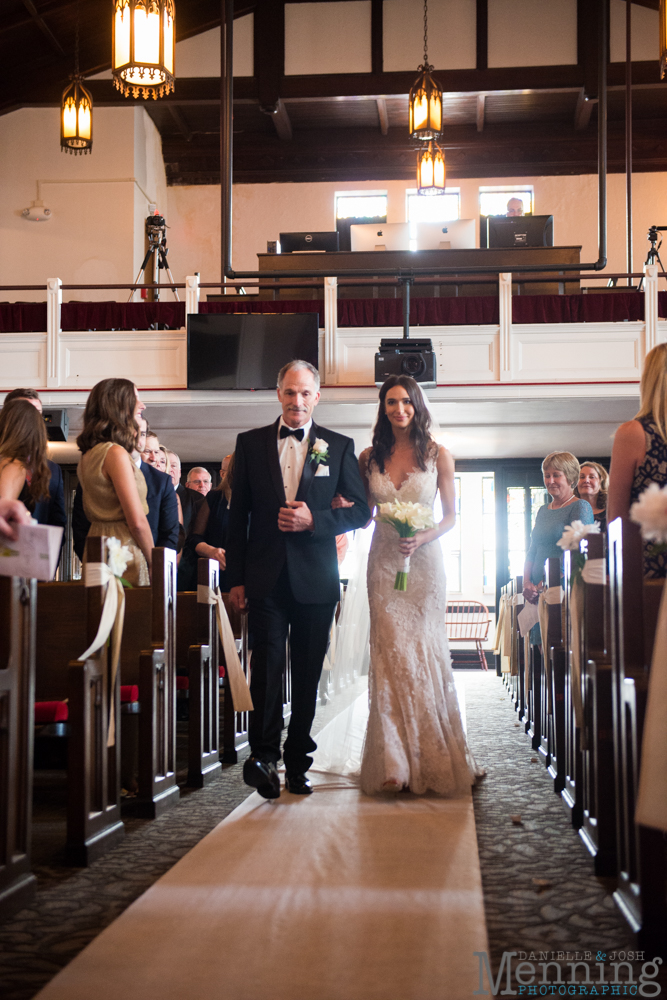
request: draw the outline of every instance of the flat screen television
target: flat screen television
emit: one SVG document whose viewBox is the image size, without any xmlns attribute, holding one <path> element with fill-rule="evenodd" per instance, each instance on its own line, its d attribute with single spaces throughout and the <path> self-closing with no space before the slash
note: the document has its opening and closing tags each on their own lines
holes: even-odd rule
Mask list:
<svg viewBox="0 0 667 1000">
<path fill-rule="evenodd" d="M 553 246 L 553 215 L 527 215 L 518 217 L 490 216 L 485 219 L 486 227 L 482 226 L 482 234 L 481 245 L 491 248 L 527 247 Z M 486 241 L 484 238 L 486 228 Z"/>
<path fill-rule="evenodd" d="M 290 360 L 302 359 L 318 367 L 319 314 L 314 312 L 289 314 L 190 314 L 187 319 L 187 345 L 188 357 L 187 382 L 188 388 L 201 390 L 244 389 L 275 389 L 278 371 Z"/>
</svg>

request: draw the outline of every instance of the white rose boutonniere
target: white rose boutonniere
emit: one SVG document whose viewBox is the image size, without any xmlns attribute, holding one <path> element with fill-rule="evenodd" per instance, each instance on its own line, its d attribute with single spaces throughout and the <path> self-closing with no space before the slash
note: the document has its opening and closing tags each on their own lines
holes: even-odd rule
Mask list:
<svg viewBox="0 0 667 1000">
<path fill-rule="evenodd" d="M 328 442 L 323 439 L 316 438 L 310 449 L 309 457 L 309 461 L 314 462 L 317 467 L 321 463 L 325 463 L 329 461 Z"/>
</svg>

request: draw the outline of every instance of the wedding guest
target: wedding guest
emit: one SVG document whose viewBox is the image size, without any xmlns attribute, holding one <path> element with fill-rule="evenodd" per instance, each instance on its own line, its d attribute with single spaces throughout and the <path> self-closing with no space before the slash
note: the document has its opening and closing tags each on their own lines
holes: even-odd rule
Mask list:
<svg viewBox="0 0 667 1000">
<path fill-rule="evenodd" d="M 40 524 L 56 526 L 65 529 L 67 524 L 67 516 L 65 507 L 64 490 L 62 473 L 59 465 L 47 458 L 47 462 L 50 472 L 50 479 L 48 487 L 48 500 L 36 501 L 32 515 Z M 41 415 L 42 411 L 42 403 L 38 394 L 33 388 L 17 388 L 8 393 L 5 399 L 5 405 L 16 399 L 24 399 L 31 403 Z M 63 543 L 65 537 L 63 532 Z"/>
<path fill-rule="evenodd" d="M 575 456 L 568 452 L 552 452 L 543 460 L 542 469 L 545 487 L 552 499 L 538 510 L 524 567 L 523 592 L 526 599 L 532 603 L 537 602 L 544 576 L 544 567 L 546 558 L 561 558 L 563 553 L 557 542 L 561 539 L 564 528 L 577 520 L 590 525 L 594 520 L 592 506 L 585 500 L 577 498 L 574 491 L 579 480 L 580 466 Z"/>
<path fill-rule="evenodd" d="M 83 492 L 83 507 L 90 524 L 89 534 L 115 537 L 130 548 L 133 558 L 124 574 L 132 585 L 146 586 L 150 584 L 149 570 L 154 542 L 147 518 L 148 508 L 146 479 L 132 458 L 139 428 L 136 419 L 138 393 L 133 383 L 127 379 L 109 378 L 96 384 L 89 395 L 83 418 L 83 429 L 76 441 L 82 453 L 78 473 Z"/>
<path fill-rule="evenodd" d="M 45 425 L 41 415 L 29 400 L 15 399 L 4 405 L 0 413 L 0 500 L 21 500 L 32 513 L 39 502 L 48 502 L 51 472 L 47 463 L 47 437 Z"/>
<path fill-rule="evenodd" d="M 204 467 L 194 467 L 188 473 L 186 484 L 187 488 L 200 493 L 205 496 L 210 492 L 212 485 L 212 481 L 210 473 Z"/>
<path fill-rule="evenodd" d="M 148 506 L 147 518 L 155 546 L 178 550 L 179 536 L 179 527 L 178 504 L 170 477 L 144 462 L 142 458 L 145 442 L 147 424 L 142 416 L 135 416 L 138 429 L 136 446 L 132 454 L 132 460 L 144 477 L 147 489 L 146 499 Z M 84 510 L 82 487 L 80 482 L 75 492 L 72 519 L 73 542 L 75 554 L 82 559 L 90 524 Z"/>
<path fill-rule="evenodd" d="M 609 485 L 609 474 L 602 464 L 590 461 L 586 461 L 581 464 L 579 479 L 575 494 L 579 498 L 586 500 L 591 504 L 595 520 L 599 523 L 601 532 L 606 532 L 606 509 Z"/>
<path fill-rule="evenodd" d="M 187 546 L 199 557 L 217 560 L 220 566 L 220 590 L 226 593 L 226 553 L 229 513 L 231 499 L 234 468 L 234 456 L 232 455 L 219 485 L 206 496 L 198 511 L 192 532 L 187 541 Z"/>
<path fill-rule="evenodd" d="M 167 454 L 169 461 L 170 469 L 170 473 L 174 487 L 177 491 L 181 478 L 181 462 L 179 456 L 174 452 L 168 449 Z"/>
<path fill-rule="evenodd" d="M 660 344 L 646 355 L 640 386 L 640 409 L 633 419 L 619 426 L 615 434 L 612 451 L 608 505 L 608 522 L 620 517 L 628 517 L 631 506 L 652 482 L 662 486 L 667 485 L 667 344 Z M 644 575 L 653 578 L 667 578 L 667 552 L 655 553 L 653 543 L 644 545 Z"/>
<path fill-rule="evenodd" d="M 22 524 L 29 524 L 31 521 L 31 516 L 24 504 L 17 500 L 12 500 L 0 499 L 0 535 L 15 541 L 17 537 L 17 527 Z"/>
<path fill-rule="evenodd" d="M 524 215 L 524 208 L 523 201 L 519 198 L 513 197 L 508 200 L 506 215 L 508 217 L 519 217 Z"/>
<path fill-rule="evenodd" d="M 157 461 L 157 468 L 171 477 L 171 468 L 167 450 L 165 446 L 159 444 L 159 453 Z"/>
<path fill-rule="evenodd" d="M 158 436 L 147 427 L 146 434 L 145 447 L 142 456 L 143 461 L 147 464 L 152 466 L 158 468 L 160 449 Z"/>
<path fill-rule="evenodd" d="M 183 519 L 183 528 L 186 539 L 190 532 L 197 512 L 203 503 L 206 497 L 192 489 L 188 489 L 180 482 L 181 476 L 181 465 L 180 458 L 172 452 L 169 452 L 172 466 L 172 480 L 181 506 Z M 175 459 L 178 465 L 175 471 L 174 464 Z"/>
</svg>

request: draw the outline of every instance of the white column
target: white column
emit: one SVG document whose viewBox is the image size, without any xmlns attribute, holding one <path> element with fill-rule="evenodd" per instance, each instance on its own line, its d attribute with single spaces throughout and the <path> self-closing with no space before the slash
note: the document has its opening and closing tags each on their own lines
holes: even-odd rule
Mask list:
<svg viewBox="0 0 667 1000">
<path fill-rule="evenodd" d="M 500 381 L 509 381 L 512 377 L 512 273 L 499 273 L 499 315 Z"/>
<path fill-rule="evenodd" d="M 337 323 L 337 277 L 324 277 L 324 352 L 325 356 L 324 371 L 324 384 L 336 384 L 338 379 Z"/>
<path fill-rule="evenodd" d="M 59 353 L 61 326 L 62 281 L 58 278 L 47 279 L 47 350 L 46 383 L 48 388 L 60 386 L 59 369 Z"/>
<path fill-rule="evenodd" d="M 644 266 L 645 327 L 645 350 L 647 354 L 658 342 L 658 266 L 653 264 Z"/>
<path fill-rule="evenodd" d="M 200 288 L 200 277 L 198 273 L 194 275 L 186 276 L 185 281 L 186 288 L 185 301 L 185 312 L 186 316 L 190 314 L 197 314 L 199 310 Z"/>
</svg>

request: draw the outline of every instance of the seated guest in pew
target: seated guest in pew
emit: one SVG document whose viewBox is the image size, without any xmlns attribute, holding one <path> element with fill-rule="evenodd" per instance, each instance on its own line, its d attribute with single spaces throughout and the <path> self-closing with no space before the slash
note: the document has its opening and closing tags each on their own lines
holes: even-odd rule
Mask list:
<svg viewBox="0 0 667 1000">
<path fill-rule="evenodd" d="M 39 502 L 48 504 L 51 471 L 47 463 L 47 451 L 48 443 L 45 425 L 41 415 L 29 400 L 16 399 L 5 404 L 0 413 L 0 500 L 21 500 L 32 513 Z"/>
<path fill-rule="evenodd" d="M 560 558 L 564 553 L 557 543 L 561 538 L 565 527 L 577 520 L 590 525 L 594 520 L 592 506 L 585 500 L 579 499 L 574 492 L 579 480 L 580 468 L 577 458 L 569 452 L 555 452 L 548 455 L 542 463 L 542 468 L 545 488 L 552 498 L 551 502 L 541 507 L 538 511 L 524 567 L 523 594 L 530 603 L 537 603 L 544 576 L 544 567 L 546 558 Z"/>
<path fill-rule="evenodd" d="M 29 524 L 31 521 L 31 516 L 24 504 L 17 500 L 0 499 L 0 535 L 11 540 L 16 540 L 17 534 L 16 529 L 21 524 Z"/>
<path fill-rule="evenodd" d="M 47 464 L 50 470 L 50 480 L 48 488 L 48 500 L 37 501 L 32 512 L 33 517 L 41 524 L 65 528 L 67 524 L 67 517 L 65 509 L 64 492 L 62 473 L 59 465 L 47 458 Z M 41 415 L 42 411 L 42 404 L 38 394 L 33 388 L 17 388 L 8 393 L 5 399 L 5 405 L 16 399 L 24 399 L 31 403 Z M 23 500 L 27 499 L 27 492 L 24 488 L 26 496 L 21 498 Z"/>
<path fill-rule="evenodd" d="M 590 461 L 586 461 L 581 464 L 578 484 L 575 490 L 575 494 L 578 498 L 588 501 L 592 507 L 595 520 L 600 524 L 600 529 L 603 534 L 606 530 L 606 509 L 609 485 L 609 475 L 604 467 L 598 463 Z"/>
<path fill-rule="evenodd" d="M 77 472 L 82 488 L 84 513 L 90 522 L 89 533 L 94 536 L 114 536 L 130 548 L 134 558 L 125 571 L 125 578 L 134 586 L 150 586 L 149 570 L 154 542 L 148 520 L 147 485 L 143 474 L 133 460 L 139 428 L 137 421 L 137 389 L 128 379 L 108 378 L 93 387 L 85 407 L 82 430 L 76 441 L 82 455 Z"/>
<path fill-rule="evenodd" d="M 155 546 L 177 549 L 179 538 L 178 504 L 171 482 L 170 477 L 142 461 L 141 456 L 145 442 L 146 421 L 138 415 L 136 419 L 139 430 L 137 437 L 137 446 L 132 455 L 132 460 L 143 475 L 147 487 L 148 521 Z M 73 541 L 75 553 L 82 559 L 90 522 L 85 515 L 81 482 L 75 490 L 72 519 Z"/>
<path fill-rule="evenodd" d="M 198 557 L 217 560 L 220 566 L 220 590 L 227 593 L 226 576 L 226 553 L 229 511 L 231 499 L 234 464 L 234 456 L 232 455 L 226 471 L 221 479 L 220 484 L 207 495 L 197 514 L 193 530 L 187 540 L 186 545 L 193 555 L 189 560 L 196 570 Z M 196 577 L 194 581 L 196 587 Z"/>
<path fill-rule="evenodd" d="M 640 409 L 633 419 L 619 426 L 615 434 L 611 459 L 608 513 L 609 522 L 618 517 L 628 517 L 631 506 L 652 482 L 662 487 L 667 485 L 667 344 L 660 344 L 646 355 L 640 386 Z M 644 575 L 651 578 L 667 578 L 667 552 L 656 553 L 654 545 L 648 541 L 644 547 Z"/>
</svg>

